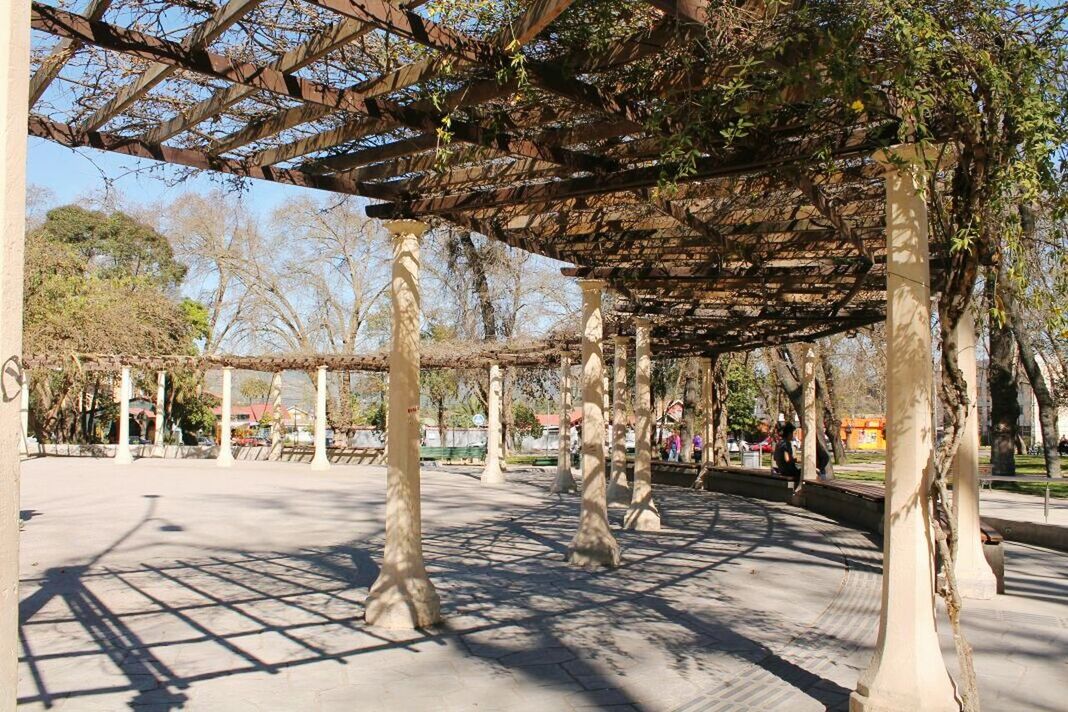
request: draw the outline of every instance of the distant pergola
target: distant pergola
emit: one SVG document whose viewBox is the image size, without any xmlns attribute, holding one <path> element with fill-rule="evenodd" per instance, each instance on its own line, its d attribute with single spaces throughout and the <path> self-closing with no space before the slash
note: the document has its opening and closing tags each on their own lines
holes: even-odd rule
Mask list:
<svg viewBox="0 0 1068 712">
<path fill-rule="evenodd" d="M 596 50 L 555 45 L 551 29 L 572 0 L 534 0 L 506 25 L 478 38 L 420 15 L 421 0 L 396 5 L 382 0 L 305 0 L 323 26 L 296 44 L 265 48 L 251 40 L 273 0 L 228 0 L 176 42 L 105 20 L 111 0 L 90 0 L 80 16 L 36 2 L 4 9 L 5 128 L 9 186 L 5 201 L 6 241 L 21 235 L 22 148 L 9 138 L 27 126 L 26 95 L 37 105 L 80 47 L 93 45 L 120 63 L 145 62 L 137 77 L 100 102 L 86 93 L 89 110 L 59 116 L 28 113 L 28 134 L 76 148 L 86 147 L 183 166 L 369 198 L 368 216 L 385 219 L 394 239 L 386 560 L 366 604 L 369 623 L 398 627 L 431 625 L 440 619 L 438 596 L 424 569 L 420 543 L 418 455 L 419 239 L 430 224 L 449 223 L 572 265 L 563 271 L 582 283 L 583 510 L 569 557 L 576 566 L 616 565 L 620 550 L 607 521 L 603 340 L 606 322 L 616 339 L 616 415 L 626 397 L 625 360 L 630 343 L 636 354 L 637 451 L 627 528 L 658 530 L 659 516 L 649 485 L 651 427 L 649 383 L 651 356 L 705 356 L 705 371 L 719 353 L 817 338 L 886 320 L 888 344 L 888 461 L 883 613 L 877 654 L 853 696 L 854 709 L 955 709 L 934 626 L 932 550 L 927 474 L 932 453 L 930 291 L 948 247 L 928 244 L 927 206 L 916 182 L 929 176 L 932 158 L 916 145 L 895 145 L 898 122 L 858 115 L 854 124 L 831 130 L 793 121 L 788 99 L 774 128 L 715 152 L 703 151 L 686 172 L 664 154 L 664 139 L 678 127 L 656 119 L 642 97 L 629 96 L 613 82 L 613 72 L 630 63 L 654 58 L 715 19 L 715 8 L 702 0 L 649 0 L 649 25 Z M 309 77 L 336 53 L 358 53 L 371 35 L 422 46 L 425 56 L 343 88 Z M 714 67 L 665 75 L 655 88 L 656 97 L 683 102 Z M 0 688 L 13 691 L 15 630 L 9 615 L 16 599 L 5 600 Z M 29 26 L 56 40 L 31 75 L 27 41 Z M 816 437 L 813 362 L 806 358 L 805 440 Z M 138 110 L 173 83 L 171 115 Z M 2 346 L 18 368 L 20 331 L 4 325 Z M 501 70 L 527 45 L 538 47 L 523 63 L 525 80 Z M 21 282 L 4 262 L 4 295 L 20 293 Z M 805 447 L 805 477 L 815 476 L 815 440 Z M 555 489 L 566 492 L 575 484 L 562 462 Z M 4 587 L 18 575 L 12 558 L 6 558 Z M 500 389 L 499 373 L 491 378 L 490 413 Z M 665 174 L 677 177 L 674 191 L 658 190 Z M 613 293 L 611 314 L 602 315 L 602 292 Z M 5 405 L 3 425 L 17 423 L 17 410 Z M 484 483 L 504 481 L 488 462 Z M 174 9 L 193 24 L 185 2 L 173 0 Z M 451 141 L 443 147 L 440 131 L 446 118 Z M 3 466 L 14 472 L 15 455 L 7 451 Z M 620 474 L 613 444 L 613 481 Z M 18 536 L 6 528 L 5 547 Z M 565 387 L 570 367 L 562 353 Z"/>
</svg>

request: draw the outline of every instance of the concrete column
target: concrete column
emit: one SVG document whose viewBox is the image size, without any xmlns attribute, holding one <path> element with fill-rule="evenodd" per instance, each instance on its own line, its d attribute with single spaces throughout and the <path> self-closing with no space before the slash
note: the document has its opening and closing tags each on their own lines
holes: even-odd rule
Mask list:
<svg viewBox="0 0 1068 712">
<path fill-rule="evenodd" d="M 712 462 L 714 429 L 713 399 L 714 395 L 713 380 L 713 362 L 711 358 L 701 358 L 702 382 L 702 406 L 704 413 L 702 462 L 706 464 Z"/>
<path fill-rule="evenodd" d="M 132 463 L 133 459 L 129 443 L 130 434 L 129 429 L 129 403 L 132 392 L 130 367 L 122 366 L 121 373 L 119 399 L 120 403 L 119 418 L 119 431 L 115 459 L 115 465 L 127 465 Z"/>
<path fill-rule="evenodd" d="M 579 528 L 569 546 L 569 563 L 582 567 L 617 566 L 620 560 L 619 547 L 609 527 L 607 518 L 605 457 L 604 388 L 602 294 L 604 284 L 603 280 L 581 280 L 583 305 L 582 310 L 583 421 L 582 426 L 582 497 Z"/>
<path fill-rule="evenodd" d="M 6 398 L 0 399 L 0 495 L 0 711 L 9 712 L 15 710 L 17 671 L 19 478 L 20 463 L 17 440 L 14 435 L 19 427 L 19 401 L 13 397 L 20 389 L 26 390 L 28 381 L 20 380 L 26 372 L 21 366 L 23 299 L 23 259 L 25 224 L 25 195 L 26 137 L 30 68 L 30 2 L 6 2 L 0 4 L 0 74 L 5 80 L 0 86 L 0 165 L 4 166 L 4 187 L 0 195 L 0 238 L 4 242 L 0 251 L 0 357 L 5 361 L 0 373 Z"/>
<path fill-rule="evenodd" d="M 817 427 L 816 382 L 816 346 L 812 343 L 802 343 L 802 404 L 803 408 L 802 419 L 803 436 L 802 451 L 802 476 L 804 480 L 818 480 L 817 455 Z"/>
<path fill-rule="evenodd" d="M 636 446 L 632 500 L 624 519 L 624 528 L 642 531 L 656 531 L 660 529 L 660 514 L 654 502 L 651 484 L 652 436 L 651 367 L 651 340 L 649 319 L 635 320 L 635 338 L 636 374 L 635 384 Z"/>
<path fill-rule="evenodd" d="M 273 372 L 271 383 L 271 392 L 272 412 L 270 448 L 268 456 L 269 461 L 278 461 L 281 457 L 283 434 L 282 384 L 282 372 Z"/>
<path fill-rule="evenodd" d="M 561 357 L 561 377 L 560 384 L 561 402 L 558 465 L 556 479 L 550 490 L 551 493 L 575 492 L 578 488 L 571 470 L 570 435 L 570 416 L 572 408 L 571 389 L 571 358 L 565 355 Z"/>
<path fill-rule="evenodd" d="M 222 402 L 220 424 L 220 436 L 216 466 L 223 467 L 231 467 L 234 461 L 231 442 L 232 404 L 231 396 L 232 386 L 232 367 L 224 367 L 222 371 Z"/>
<path fill-rule="evenodd" d="M 424 224 L 414 221 L 397 221 L 386 224 L 393 236 L 392 307 L 392 335 L 389 378 L 388 460 L 387 465 L 385 541 L 382 568 L 365 603 L 365 618 L 369 624 L 390 628 L 419 628 L 432 625 L 440 621 L 440 605 L 438 595 L 426 572 L 421 546 L 421 521 L 419 447 L 420 292 L 419 285 L 419 238 L 427 229 Z"/>
<path fill-rule="evenodd" d="M 21 438 L 19 442 L 19 451 L 24 454 L 29 454 L 29 410 L 30 388 L 30 380 L 29 371 L 24 368 L 21 371 L 20 396 Z"/>
<path fill-rule="evenodd" d="M 317 370 L 316 399 L 316 410 L 314 426 L 314 454 L 311 466 L 312 471 L 324 471 L 330 469 L 326 443 L 327 415 L 327 366 L 319 366 Z"/>
<path fill-rule="evenodd" d="M 931 522 L 930 483 L 933 468 L 931 327 L 927 206 L 919 191 L 921 179 L 897 168 L 902 161 L 917 163 L 923 160 L 916 147 L 901 146 L 876 156 L 886 166 L 887 301 L 887 452 L 882 603 L 879 633 L 872 662 L 861 676 L 850 703 L 851 711 L 922 712 L 959 710 L 940 649 L 935 624 L 934 579 L 934 546 Z"/>
<path fill-rule="evenodd" d="M 157 388 L 155 408 L 155 431 L 153 453 L 155 457 L 163 457 L 165 453 L 164 439 L 165 425 L 164 421 L 165 399 L 166 372 L 160 370 L 157 374 Z"/>
<path fill-rule="evenodd" d="M 491 364 L 489 371 L 487 414 L 488 418 L 487 426 L 487 450 L 485 466 L 481 476 L 482 485 L 497 485 L 505 483 L 505 477 L 501 467 L 502 426 L 501 419 L 502 395 L 502 378 L 500 364 Z"/>
<path fill-rule="evenodd" d="M 627 415 L 626 411 L 627 395 L 627 345 L 629 340 L 624 336 L 617 335 L 614 340 L 614 361 L 612 401 L 613 409 L 613 420 L 611 450 L 612 454 L 610 478 L 607 489 L 607 501 L 610 506 L 627 507 L 631 501 L 631 493 L 626 476 L 626 447 Z"/>
<path fill-rule="evenodd" d="M 980 538 L 978 465 L 979 461 L 979 429 L 977 407 L 976 338 L 974 318 L 970 308 L 962 316 L 956 328 L 958 364 L 968 384 L 969 409 L 963 436 L 953 463 L 953 515 L 958 533 L 958 546 L 955 570 L 958 587 L 962 595 L 969 598 L 988 599 L 996 596 L 996 578 L 983 553 L 983 545 Z"/>
</svg>

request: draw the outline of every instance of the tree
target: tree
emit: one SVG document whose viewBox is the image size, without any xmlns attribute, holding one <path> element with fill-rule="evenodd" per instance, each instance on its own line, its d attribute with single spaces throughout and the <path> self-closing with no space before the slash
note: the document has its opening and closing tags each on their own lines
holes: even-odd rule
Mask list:
<svg viewBox="0 0 1068 712">
<path fill-rule="evenodd" d="M 536 439 L 542 436 L 543 428 L 534 410 L 524 402 L 515 402 L 512 408 L 514 427 L 511 435 L 515 448 L 519 449 L 524 438 L 528 436 Z"/>
<path fill-rule="evenodd" d="M 446 446 L 448 423 L 448 405 L 459 395 L 459 379 L 457 373 L 454 369 L 439 369 L 429 370 L 423 369 L 420 374 L 420 380 L 422 389 L 429 399 L 435 410 L 439 436 L 439 441 L 442 446 Z M 453 329 L 439 325 L 432 325 L 423 336 L 427 339 L 440 342 L 447 341 L 453 338 L 455 333 Z"/>
<path fill-rule="evenodd" d="M 239 388 L 239 392 L 246 400 L 250 406 L 257 400 L 261 400 L 266 404 L 271 392 L 271 383 L 265 379 L 259 378 L 248 378 L 243 381 Z"/>
<path fill-rule="evenodd" d="M 759 392 L 757 378 L 750 365 L 748 355 L 733 354 L 725 359 L 727 396 L 726 403 L 728 429 L 737 436 L 747 436 L 756 430 L 758 422 L 755 416 L 756 398 Z"/>
<path fill-rule="evenodd" d="M 24 340 L 26 353 L 90 353 L 169 354 L 191 353 L 199 327 L 196 308 L 173 297 L 174 290 L 186 270 L 176 262 L 165 237 L 123 213 L 107 213 L 71 206 L 49 210 L 43 223 L 27 235 L 24 287 Z M 73 368 L 33 374 L 33 421 L 42 440 L 93 440 L 97 436 L 99 404 L 104 401 L 99 391 L 108 385 L 97 375 L 90 376 Z"/>
</svg>

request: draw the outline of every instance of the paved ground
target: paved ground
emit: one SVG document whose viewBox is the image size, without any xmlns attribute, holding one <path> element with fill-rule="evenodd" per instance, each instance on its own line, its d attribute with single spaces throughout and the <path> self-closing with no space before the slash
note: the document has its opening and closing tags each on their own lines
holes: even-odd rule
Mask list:
<svg viewBox="0 0 1068 712">
<path fill-rule="evenodd" d="M 140 461 L 122 470 L 108 461 L 51 458 L 27 463 L 23 469 L 22 660 L 19 694 L 23 709 L 356 710 L 812 710 L 840 707 L 871 653 L 879 598 L 879 550 L 868 537 L 802 510 L 723 495 L 657 488 L 668 530 L 657 534 L 618 533 L 626 561 L 618 571 L 591 573 L 573 570 L 562 559 L 576 520 L 578 498 L 549 496 L 550 474 L 514 472 L 507 488 L 482 489 L 474 471 L 427 469 L 424 474 L 425 546 L 429 569 L 442 597 L 446 626 L 431 633 L 387 634 L 363 626 L 361 605 L 381 554 L 384 470 L 374 467 L 338 467 L 322 475 L 295 464 L 243 463 L 226 472 L 207 462 Z M 967 614 L 987 710 L 1063 710 L 1068 669 L 1068 556 L 1011 544 L 1008 556 L 1008 596 L 970 605 Z"/>
<path fill-rule="evenodd" d="M 980 515 L 1012 520 L 1068 526 L 1068 499 L 1050 497 L 1048 504 L 1048 519 L 1046 518 L 1043 497 L 999 490 L 989 490 L 984 488 L 980 495 Z"/>
</svg>

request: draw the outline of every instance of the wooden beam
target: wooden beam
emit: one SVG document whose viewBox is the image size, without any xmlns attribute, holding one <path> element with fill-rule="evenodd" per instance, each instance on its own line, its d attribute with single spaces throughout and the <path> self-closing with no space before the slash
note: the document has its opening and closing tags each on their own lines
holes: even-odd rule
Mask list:
<svg viewBox="0 0 1068 712">
<path fill-rule="evenodd" d="M 332 147 L 378 133 L 384 133 L 394 130 L 399 126 L 398 122 L 359 118 L 332 129 L 318 133 L 291 143 L 270 148 L 247 159 L 261 164 L 273 164 Z M 429 99 L 420 100 L 409 105 L 412 109 L 434 114 L 447 113 L 458 108 L 513 94 L 519 84 L 513 80 L 500 83 L 493 79 L 474 83 L 448 93 L 437 104 Z M 342 161 L 335 170 L 343 170 L 345 166 Z M 366 165 L 355 161 L 351 167 Z M 394 152 L 394 156 L 405 155 Z"/>
<path fill-rule="evenodd" d="M 382 197 L 381 186 L 353 181 L 343 176 L 319 176 L 282 168 L 251 166 L 235 160 L 214 156 L 198 150 L 175 148 L 160 144 L 149 144 L 138 138 L 123 137 L 103 132 L 85 132 L 78 128 L 52 121 L 40 116 L 30 116 L 28 129 L 29 135 L 50 140 L 71 148 L 88 147 L 120 154 L 245 177 L 339 193 L 372 197 Z"/>
<path fill-rule="evenodd" d="M 177 115 L 144 133 L 143 137 L 146 142 L 159 143 L 190 129 L 203 121 L 216 115 L 257 92 L 255 88 L 239 85 L 233 85 L 215 92 L 209 97 L 184 110 Z M 373 27 L 355 20 L 347 19 L 328 28 L 308 42 L 289 51 L 269 66 L 282 72 L 293 72 L 312 64 L 331 52 L 370 31 Z"/>
<path fill-rule="evenodd" d="M 509 27 L 497 33 L 491 42 L 503 49 L 513 44 L 524 45 L 532 39 L 575 0 L 537 0 Z M 423 83 L 439 76 L 445 65 L 436 57 L 430 57 L 401 67 L 380 77 L 358 84 L 354 89 L 369 97 L 385 95 L 413 85 Z M 472 105 L 513 93 L 519 88 L 516 80 L 498 82 L 494 80 L 477 82 L 448 94 L 438 105 L 426 98 L 414 106 L 421 110 L 447 112 L 459 107 Z M 305 112 L 299 109 L 283 112 L 290 115 L 278 121 L 279 125 L 292 124 L 286 128 L 320 118 L 329 112 L 323 108 L 308 107 Z M 345 133 L 338 133 L 331 144 L 327 139 L 314 145 L 319 147 L 304 153 L 320 150 L 346 142 Z M 303 154 L 296 154 L 291 149 L 278 151 L 292 158 Z M 352 126 L 358 132 L 364 130 L 363 126 Z M 234 147 L 230 141 L 230 151 Z"/>
<path fill-rule="evenodd" d="M 708 9 L 708 0 L 645 0 L 651 5 L 659 9 L 665 13 L 696 24 L 704 24 L 709 20 Z"/>
<path fill-rule="evenodd" d="M 652 187 L 658 183 L 665 170 L 672 171 L 671 165 L 654 165 L 630 169 L 611 174 L 457 194 L 398 203 L 367 206 L 368 216 L 384 218 L 417 217 L 423 215 L 449 213 L 543 201 L 551 201 Z M 804 153 L 782 151 L 780 146 L 740 149 L 726 159 L 719 157 L 701 157 L 696 160 L 693 172 L 678 179 L 681 184 L 710 178 L 743 175 L 795 163 L 807 157 Z M 888 136 L 887 129 L 853 131 L 838 136 L 831 156 L 838 158 L 869 154 L 878 148 Z"/>
<path fill-rule="evenodd" d="M 59 40 L 46 57 L 42 61 L 37 70 L 31 78 L 30 85 L 30 97 L 29 104 L 31 108 L 41 97 L 49 86 L 58 76 L 65 65 L 83 45 L 79 42 L 66 38 Z M 85 11 L 85 15 L 91 20 L 100 20 L 111 4 L 113 0 L 91 0 Z"/>
<path fill-rule="evenodd" d="M 856 245 L 860 257 L 870 265 L 873 261 L 870 251 L 862 239 L 858 238 L 849 222 L 842 214 L 837 202 L 828 197 L 810 176 L 801 171 L 793 171 L 793 180 L 802 193 L 819 212 L 835 229 L 842 237 L 846 241 Z"/>
<path fill-rule="evenodd" d="M 435 131 L 440 124 L 440 117 L 378 99 L 366 99 L 357 94 L 307 80 L 267 67 L 243 62 L 202 50 L 190 50 L 178 44 L 140 33 L 93 21 L 35 2 L 32 11 L 32 26 L 37 29 L 172 66 L 256 88 L 294 99 L 364 114 L 374 118 L 386 118 L 421 131 Z M 508 153 L 558 163 L 579 171 L 611 170 L 616 165 L 614 161 L 553 146 L 546 146 L 503 132 L 494 131 L 473 123 L 453 121 L 449 128 L 456 140 L 489 147 Z"/>
<path fill-rule="evenodd" d="M 113 118 L 124 111 L 158 84 L 174 73 L 177 68 L 173 63 L 157 62 L 152 65 L 135 81 L 118 90 L 112 98 L 84 121 L 81 128 L 85 131 L 97 130 Z M 194 49 L 209 45 L 242 17 L 264 0 L 230 0 L 217 9 L 214 15 L 206 22 L 198 26 L 183 39 L 180 46 L 185 49 Z"/>
</svg>

